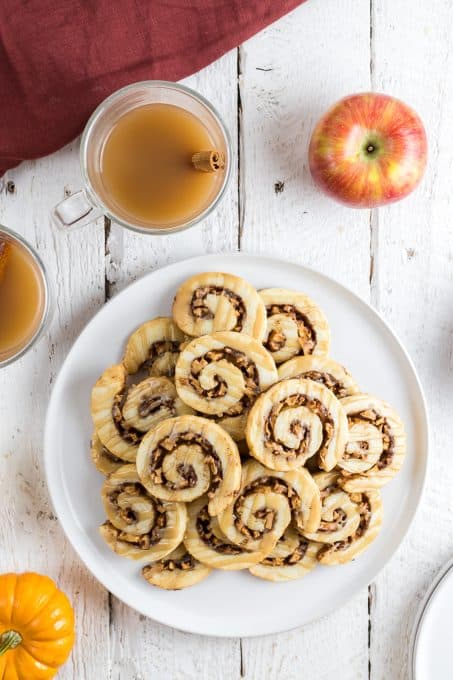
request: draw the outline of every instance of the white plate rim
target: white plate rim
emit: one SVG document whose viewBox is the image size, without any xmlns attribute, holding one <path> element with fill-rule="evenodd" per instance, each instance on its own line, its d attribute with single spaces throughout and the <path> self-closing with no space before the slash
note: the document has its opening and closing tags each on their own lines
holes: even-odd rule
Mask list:
<svg viewBox="0 0 453 680">
<path fill-rule="evenodd" d="M 351 297 L 369 313 L 377 319 L 396 344 L 402 354 L 416 386 L 418 393 L 417 397 L 422 417 L 421 427 L 423 438 L 421 449 L 425 451 L 421 470 L 417 501 L 412 513 L 387 559 L 367 582 L 359 581 L 351 593 L 337 602 L 335 606 L 311 619 L 311 623 L 341 608 L 364 588 L 374 581 L 395 554 L 407 535 L 419 510 L 426 486 L 430 444 L 430 434 L 427 404 L 422 385 L 416 369 L 404 345 L 380 312 L 359 295 L 334 278 L 314 268 L 301 264 L 290 259 L 276 258 L 242 251 L 240 252 L 206 254 L 182 259 L 155 269 L 129 284 L 100 308 L 86 324 L 73 343 L 60 368 L 52 389 L 46 413 L 43 454 L 46 481 L 51 503 L 66 536 L 81 561 L 99 583 L 122 602 L 136 611 L 160 623 L 189 633 L 205 635 L 209 637 L 251 637 L 269 635 L 296 629 L 300 625 L 290 626 L 276 622 L 273 629 L 265 632 L 237 631 L 213 628 L 212 630 L 200 629 L 196 626 L 184 625 L 175 626 L 170 618 L 160 615 L 151 617 L 148 610 L 130 601 L 117 589 L 113 578 L 108 574 L 99 577 L 90 554 L 84 554 L 71 532 L 68 518 L 61 512 L 58 497 L 62 492 L 58 492 L 58 485 L 53 485 L 56 470 L 52 468 L 51 447 L 51 430 L 53 414 L 58 404 L 58 392 L 63 381 L 64 371 L 76 349 L 77 342 L 106 307 L 116 303 L 118 299 L 129 294 L 131 289 L 145 279 L 154 275 L 178 267 L 181 263 L 199 265 L 201 271 L 211 270 L 203 264 L 213 258 L 251 258 L 260 261 L 263 266 L 267 262 L 273 265 L 289 264 L 338 288 L 345 294 Z"/>
<path fill-rule="evenodd" d="M 424 623 L 432 605 L 433 600 L 439 588 L 441 588 L 444 581 L 452 571 L 453 567 L 453 557 L 439 569 L 421 600 L 417 609 L 411 637 L 408 664 L 411 674 L 411 679 L 416 680 L 417 676 L 416 669 L 418 650 L 418 646 Z"/>
</svg>

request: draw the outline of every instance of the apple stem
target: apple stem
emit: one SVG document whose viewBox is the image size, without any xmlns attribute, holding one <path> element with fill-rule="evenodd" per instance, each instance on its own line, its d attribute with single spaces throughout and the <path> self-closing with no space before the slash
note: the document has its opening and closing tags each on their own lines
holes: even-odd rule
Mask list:
<svg viewBox="0 0 453 680">
<path fill-rule="evenodd" d="M 371 143 L 369 146 L 368 144 L 367 151 L 368 153 L 372 153 L 375 149 L 373 145 Z"/>
</svg>

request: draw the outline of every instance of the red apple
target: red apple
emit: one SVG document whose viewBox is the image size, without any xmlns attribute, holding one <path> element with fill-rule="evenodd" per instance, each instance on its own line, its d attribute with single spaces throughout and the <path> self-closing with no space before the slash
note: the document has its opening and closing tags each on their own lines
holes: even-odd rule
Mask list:
<svg viewBox="0 0 453 680">
<path fill-rule="evenodd" d="M 419 182 L 425 169 L 427 157 L 427 141 L 424 127 L 418 115 L 409 107 L 399 100 L 383 94 L 364 93 L 349 96 L 336 103 L 318 122 L 312 134 L 309 149 L 309 163 L 312 176 L 315 182 L 324 192 L 337 201 L 355 207 L 371 208 L 399 200 L 409 194 Z"/>
</svg>

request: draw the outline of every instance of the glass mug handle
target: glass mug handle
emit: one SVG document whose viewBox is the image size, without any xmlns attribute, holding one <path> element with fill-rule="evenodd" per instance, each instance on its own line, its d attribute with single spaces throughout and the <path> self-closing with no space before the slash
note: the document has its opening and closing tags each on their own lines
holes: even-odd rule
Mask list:
<svg viewBox="0 0 453 680">
<path fill-rule="evenodd" d="M 81 227 L 94 222 L 102 215 L 102 210 L 91 201 L 85 190 L 80 190 L 62 201 L 55 206 L 51 212 L 51 217 L 53 222 L 57 228 L 64 230 Z"/>
</svg>

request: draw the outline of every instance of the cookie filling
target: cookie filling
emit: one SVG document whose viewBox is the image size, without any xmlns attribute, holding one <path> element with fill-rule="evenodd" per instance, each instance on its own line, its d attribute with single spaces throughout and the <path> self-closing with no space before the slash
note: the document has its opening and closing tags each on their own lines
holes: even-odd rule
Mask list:
<svg viewBox="0 0 453 680">
<path fill-rule="evenodd" d="M 157 572 L 182 570 L 183 571 L 189 571 L 194 570 L 199 562 L 194 559 L 189 553 L 185 553 L 184 556 L 179 559 L 170 559 L 160 560 L 153 564 L 143 567 L 142 572 L 146 579 L 147 574 L 152 574 Z"/>
<path fill-rule="evenodd" d="M 141 441 L 144 435 L 144 433 L 132 427 L 125 426 L 122 411 L 126 398 L 126 392 L 121 392 L 115 395 L 112 408 L 112 418 L 117 431 L 120 437 L 129 444 L 138 445 Z"/>
<path fill-rule="evenodd" d="M 239 547 L 231 543 L 227 543 L 216 536 L 212 530 L 211 524 L 212 520 L 208 512 L 207 505 L 199 511 L 196 521 L 196 526 L 198 534 L 202 541 L 210 548 L 221 554 L 228 555 L 240 555 L 245 551 Z"/>
<path fill-rule="evenodd" d="M 163 341 L 158 341 L 150 345 L 147 358 L 142 366 L 143 367 L 148 369 L 150 375 L 166 375 L 173 378 L 175 370 L 175 366 L 180 349 L 180 341 L 162 340 Z M 161 370 L 160 366 L 164 363 L 164 359 L 166 364 L 165 370 Z M 160 364 L 158 370 L 156 364 Z"/>
<path fill-rule="evenodd" d="M 236 324 L 231 330 L 237 332 L 242 330 L 246 314 L 246 309 L 243 300 L 235 293 L 229 289 L 210 285 L 197 288 L 194 292 L 191 299 L 190 306 L 193 316 L 199 319 L 209 320 L 214 318 L 213 314 L 210 310 L 207 304 L 207 295 L 222 296 L 226 298 L 233 309 L 236 316 Z"/>
<path fill-rule="evenodd" d="M 360 522 L 355 534 L 347 538 L 329 545 L 324 546 L 318 553 L 318 557 L 328 552 L 335 552 L 344 550 L 351 546 L 353 542 L 361 538 L 366 532 L 370 524 L 371 518 L 371 505 L 367 496 L 363 494 L 352 494 L 351 499 L 355 498 L 354 502 L 358 502 L 360 517 Z"/>
<path fill-rule="evenodd" d="M 307 551 L 309 545 L 307 540 L 301 539 L 298 544 L 295 550 L 286 556 L 284 557 L 276 557 L 268 556 L 260 563 L 265 566 L 274 567 L 290 566 L 299 563 L 304 557 Z"/>
<path fill-rule="evenodd" d="M 190 377 L 181 379 L 181 383 L 190 385 L 201 397 L 208 399 L 221 398 L 226 395 L 228 388 L 227 384 L 221 376 L 215 375 L 215 386 L 209 390 L 202 389 L 199 380 L 199 375 L 207 365 L 224 360 L 232 364 L 242 372 L 244 380 L 245 388 L 244 394 L 238 402 L 221 414 L 217 414 L 218 419 L 225 417 L 236 416 L 240 415 L 251 406 L 256 397 L 260 393 L 259 376 L 258 371 L 254 362 L 247 357 L 245 353 L 227 346 L 223 348 L 210 350 L 200 357 L 193 360 L 191 364 L 191 373 Z"/>
<path fill-rule="evenodd" d="M 212 498 L 223 477 L 223 470 L 221 461 L 210 442 L 199 434 L 190 431 L 169 436 L 157 443 L 152 453 L 149 465 L 150 475 L 153 482 L 157 484 L 161 484 L 172 490 L 195 487 L 198 481 L 196 470 L 190 463 L 178 464 L 177 471 L 181 477 L 181 481 L 177 483 L 169 481 L 164 474 L 162 466 L 165 456 L 174 451 L 181 445 L 197 446 L 204 455 L 204 461 L 209 466 L 211 474 L 211 483 L 207 496 Z"/>
<path fill-rule="evenodd" d="M 324 385 L 334 393 L 337 398 L 342 398 L 348 396 L 348 389 L 342 382 L 337 380 L 331 373 L 312 370 L 295 376 L 295 377 L 313 380 Z"/>
<path fill-rule="evenodd" d="M 160 541 L 162 536 L 162 530 L 166 527 L 167 521 L 166 513 L 163 506 L 153 501 L 155 515 L 154 526 L 148 533 L 140 535 L 124 532 L 113 526 L 109 521 L 104 524 L 109 527 L 110 533 L 115 540 L 133 544 L 138 548 L 143 550 L 147 550 Z"/>
<path fill-rule="evenodd" d="M 275 518 L 275 511 L 270 509 L 264 508 L 257 510 L 254 514 L 257 519 L 262 519 L 264 527 L 261 531 L 249 529 L 242 521 L 241 516 L 244 504 L 247 496 L 252 494 L 269 492 L 282 494 L 287 497 L 291 510 L 296 511 L 301 508 L 301 500 L 298 494 L 283 480 L 277 477 L 267 476 L 263 476 L 246 486 L 236 500 L 233 507 L 233 518 L 236 529 L 249 539 L 256 540 L 273 529 Z"/>
<path fill-rule="evenodd" d="M 266 310 L 268 318 L 280 314 L 292 318 L 297 325 L 298 329 L 299 342 L 301 349 L 300 354 L 305 355 L 311 355 L 316 345 L 316 333 L 312 325 L 306 315 L 302 314 L 294 305 L 285 304 L 281 305 L 273 304 L 266 307 Z M 262 344 L 271 352 L 276 352 L 283 348 L 286 342 L 284 334 L 275 330 L 271 330 L 266 341 Z"/>
<path fill-rule="evenodd" d="M 281 412 L 286 408 L 292 408 L 304 406 L 317 415 L 322 424 L 323 432 L 323 438 L 318 453 L 329 446 L 334 434 L 334 422 L 329 413 L 328 409 L 317 399 L 311 399 L 307 396 L 303 394 L 294 394 L 273 405 L 264 425 L 264 438 L 266 447 L 271 449 L 274 455 L 282 455 L 288 458 L 294 458 L 305 454 L 308 448 L 310 441 L 310 430 L 297 420 L 291 423 L 291 432 L 301 438 L 297 449 L 291 449 L 281 442 L 274 439 L 274 429 L 276 421 Z"/>
<path fill-rule="evenodd" d="M 348 415 L 348 422 L 350 426 L 365 421 L 370 423 L 381 432 L 383 445 L 383 450 L 377 463 L 376 467 L 380 470 L 390 466 L 395 454 L 395 441 L 391 426 L 385 417 L 381 416 L 373 409 L 367 409 L 367 410 Z M 346 451 L 346 458 L 365 459 L 369 447 L 368 442 L 364 441 L 359 443 L 359 447 L 364 453 L 349 453 Z"/>
<path fill-rule="evenodd" d="M 332 516 L 332 520 L 329 521 L 325 520 L 321 520 L 320 525 L 318 531 L 324 533 L 328 533 L 337 531 L 345 526 L 347 519 L 347 514 L 340 508 L 338 508 L 333 511 Z"/>
<path fill-rule="evenodd" d="M 176 411 L 174 401 L 171 397 L 168 397 L 152 394 L 147 396 L 145 395 L 142 397 L 138 406 L 138 413 L 141 418 L 145 418 L 163 408 L 167 409 L 170 412 L 171 416 L 176 416 Z"/>
</svg>

